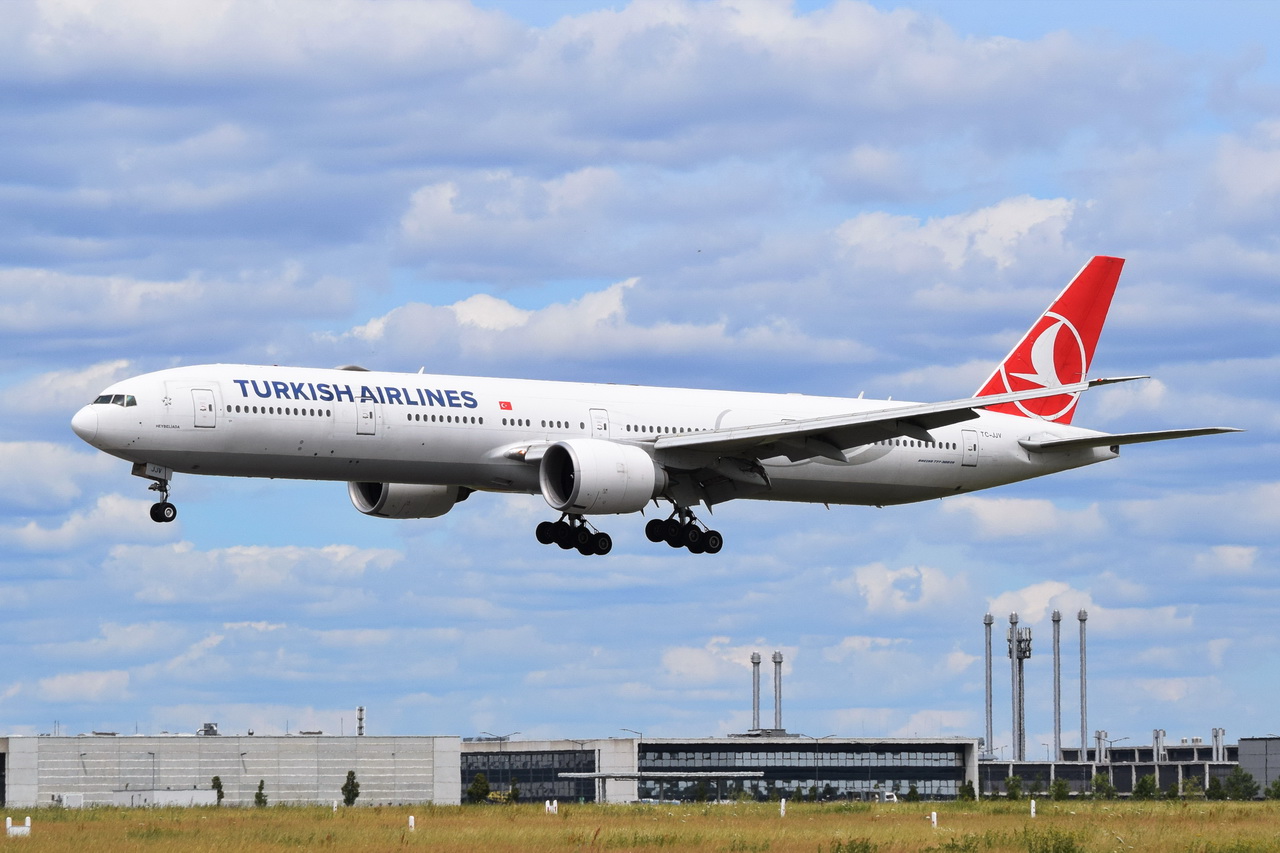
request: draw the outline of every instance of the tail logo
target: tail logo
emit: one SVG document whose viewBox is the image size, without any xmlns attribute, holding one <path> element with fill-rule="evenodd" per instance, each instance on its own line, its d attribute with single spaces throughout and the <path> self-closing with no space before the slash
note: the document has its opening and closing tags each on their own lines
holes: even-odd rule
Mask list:
<svg viewBox="0 0 1280 853">
<path fill-rule="evenodd" d="M 999 372 L 1005 391 L 1013 392 L 1041 388 L 1051 388 L 1082 381 L 1087 370 L 1088 357 L 1082 336 L 1068 318 L 1055 312 L 1047 312 L 1028 336 L 1031 346 L 1002 365 Z M 1025 416 L 1053 421 L 1067 414 L 1075 405 L 1078 394 L 1016 402 L 1015 405 Z M 1029 372 L 1013 372 L 1018 367 L 1029 368 Z"/>
</svg>

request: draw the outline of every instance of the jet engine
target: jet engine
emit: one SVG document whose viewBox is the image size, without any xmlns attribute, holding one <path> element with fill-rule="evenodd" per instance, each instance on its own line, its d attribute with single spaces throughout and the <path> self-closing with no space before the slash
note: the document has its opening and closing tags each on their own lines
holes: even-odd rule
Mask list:
<svg viewBox="0 0 1280 853">
<path fill-rule="evenodd" d="M 435 518 L 443 515 L 470 494 L 470 490 L 463 487 L 434 485 L 366 482 L 349 482 L 349 495 L 354 506 L 363 514 L 385 518 L 401 519 L 420 518 Z"/>
<path fill-rule="evenodd" d="M 573 439 L 555 443 L 547 448 L 540 464 L 539 478 L 541 491 L 548 504 L 554 509 L 575 515 L 586 514 L 618 514 L 638 511 L 667 487 L 666 474 L 644 450 L 638 447 L 597 439 Z"/>
</svg>

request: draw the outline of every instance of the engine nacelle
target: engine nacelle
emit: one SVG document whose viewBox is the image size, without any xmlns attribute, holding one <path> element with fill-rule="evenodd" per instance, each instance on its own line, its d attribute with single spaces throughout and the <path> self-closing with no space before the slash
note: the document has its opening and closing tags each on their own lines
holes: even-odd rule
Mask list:
<svg viewBox="0 0 1280 853">
<path fill-rule="evenodd" d="M 540 463 L 539 481 L 542 494 L 553 509 L 573 514 L 618 514 L 638 511 L 667 487 L 666 474 L 644 450 L 636 446 L 621 444 L 599 439 L 573 439 L 559 442 L 547 448 Z"/>
<path fill-rule="evenodd" d="M 354 506 L 363 514 L 392 519 L 431 518 L 442 516 L 456 504 L 467 497 L 470 492 L 458 486 L 361 482 L 349 482 L 349 495 Z"/>
</svg>

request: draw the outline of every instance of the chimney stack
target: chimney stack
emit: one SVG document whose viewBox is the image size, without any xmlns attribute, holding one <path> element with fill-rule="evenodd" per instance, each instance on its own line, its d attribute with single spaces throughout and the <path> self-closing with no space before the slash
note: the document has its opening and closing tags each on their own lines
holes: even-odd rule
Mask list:
<svg viewBox="0 0 1280 853">
<path fill-rule="evenodd" d="M 357 736 L 364 736 L 364 730 L 365 710 L 364 706 L 359 706 L 357 709 Z"/>
<path fill-rule="evenodd" d="M 753 652 L 750 659 L 752 664 L 753 673 L 752 692 L 752 721 L 751 730 L 755 731 L 760 729 L 760 673 L 761 655 L 757 652 Z"/>
<path fill-rule="evenodd" d="M 782 714 L 781 710 L 782 694 L 782 670 L 783 656 L 780 651 L 775 651 L 772 656 L 772 660 L 775 666 L 774 682 L 775 704 L 775 713 L 774 728 L 777 730 L 782 730 Z"/>
</svg>

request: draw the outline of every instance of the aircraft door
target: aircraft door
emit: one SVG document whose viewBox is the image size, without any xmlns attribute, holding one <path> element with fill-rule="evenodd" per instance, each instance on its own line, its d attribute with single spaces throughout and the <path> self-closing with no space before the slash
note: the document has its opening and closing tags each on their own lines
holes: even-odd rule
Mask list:
<svg viewBox="0 0 1280 853">
<path fill-rule="evenodd" d="M 216 405 L 213 391 L 209 389 L 192 389 L 194 408 L 194 426 L 198 428 L 214 428 L 216 424 Z"/>
<path fill-rule="evenodd" d="M 607 410 L 599 409 L 591 409 L 590 413 L 593 438 L 608 439 L 610 434 L 609 425 L 609 418 Z"/>
<path fill-rule="evenodd" d="M 362 399 L 356 402 L 357 412 L 357 418 L 356 431 L 357 435 L 377 435 L 377 403 L 372 400 Z"/>
<path fill-rule="evenodd" d="M 979 449 L 979 440 L 977 430 L 962 430 L 962 467 L 976 467 L 978 463 Z"/>
</svg>

